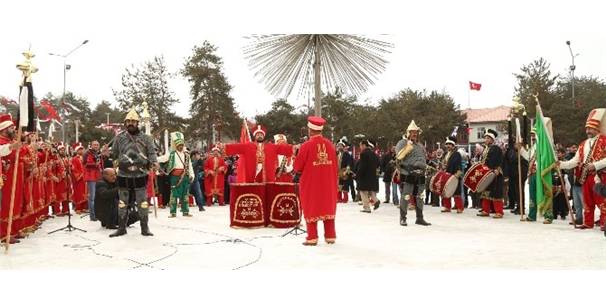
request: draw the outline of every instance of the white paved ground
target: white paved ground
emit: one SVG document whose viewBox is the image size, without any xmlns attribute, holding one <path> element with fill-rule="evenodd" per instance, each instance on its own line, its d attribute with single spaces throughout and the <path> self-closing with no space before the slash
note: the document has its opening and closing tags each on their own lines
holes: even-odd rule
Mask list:
<svg viewBox="0 0 606 304">
<path fill-rule="evenodd" d="M 56 218 L 46 221 L 42 228 L 21 243 L 12 246 L 8 255 L 0 254 L 0 269 L 50 270 L 55 269 L 208 269 L 217 270 L 246 269 L 250 270 L 275 269 L 490 269 L 606 269 L 606 240 L 600 230 L 586 231 L 572 229 L 567 221 L 557 220 L 551 225 L 543 225 L 540 221 L 534 223 L 520 222 L 519 217 L 507 212 L 505 218 L 500 220 L 476 217 L 474 209 L 468 209 L 462 214 L 441 214 L 439 208 L 426 206 L 426 219 L 434 225 L 427 227 L 414 225 L 414 211 L 409 212 L 409 227 L 401 227 L 398 223 L 399 212 L 394 205 L 382 203 L 381 207 L 371 214 L 360 213 L 358 203 L 339 204 L 336 223 L 338 240 L 334 246 L 322 242 L 316 247 L 305 247 L 300 244 L 305 239 L 303 235 L 280 237 L 287 229 L 262 228 L 258 229 L 233 229 L 228 226 L 228 207 L 209 207 L 206 212 L 193 211 L 194 217 L 169 219 L 167 209 L 159 210 L 157 219 L 151 217 L 150 224 L 154 237 L 141 237 L 138 223 L 133 226 L 124 237 L 109 239 L 111 231 L 100 227 L 99 223 L 75 217 L 73 224 L 89 232 L 61 232 L 51 235 L 46 233 L 66 224 L 67 218 Z"/>
</svg>

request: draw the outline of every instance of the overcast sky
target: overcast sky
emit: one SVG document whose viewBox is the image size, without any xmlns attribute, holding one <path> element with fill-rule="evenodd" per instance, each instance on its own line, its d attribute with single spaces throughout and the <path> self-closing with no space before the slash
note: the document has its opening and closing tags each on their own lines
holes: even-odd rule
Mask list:
<svg viewBox="0 0 606 304">
<path fill-rule="evenodd" d="M 387 98 L 406 88 L 446 91 L 465 109 L 468 102 L 468 81 L 481 82 L 483 90 L 471 92 L 471 106 L 475 108 L 511 104 L 515 81 L 513 74 L 523 65 L 542 56 L 552 63 L 552 72 L 567 75 L 571 57 L 565 41 L 571 40 L 574 53 L 581 53 L 576 59 L 576 75 L 606 76 L 606 31 L 603 15 L 604 8 L 599 1 L 557 1 L 529 3 L 522 1 L 502 1 L 496 5 L 489 1 L 413 1 L 397 6 L 386 1 L 339 2 L 325 1 L 296 1 L 296 6 L 286 7 L 287 1 L 260 1 L 208 3 L 177 1 L 153 1 L 124 3 L 117 1 L 1 1 L 0 8 L 2 15 L 0 31 L 0 95 L 17 99 L 19 72 L 14 65 L 23 59 L 21 52 L 31 44 L 35 63 L 40 69 L 33 81 L 38 98 L 49 91 L 60 96 L 63 86 L 62 58 L 49 56 L 49 52 L 66 53 L 86 39 L 91 41 L 72 54 L 67 61 L 72 67 L 67 76 L 67 90 L 86 97 L 94 105 L 103 100 L 115 101 L 111 89 L 119 89 L 122 71 L 132 64 L 139 64 L 158 55 L 163 55 L 170 70 L 176 72 L 191 53 L 193 46 L 207 40 L 218 47 L 217 54 L 224 59 L 224 73 L 234 88 L 232 94 L 238 111 L 249 117 L 265 112 L 274 99 L 248 68 L 241 49 L 246 43 L 244 35 L 266 33 L 319 33 L 390 34 L 386 38 L 395 44 L 387 69 L 360 99 L 375 103 L 382 98 Z M 173 110 L 186 117 L 190 102 L 188 82 L 177 76 L 169 84 L 181 103 Z M 289 101 L 295 106 L 307 105 L 308 99 L 291 97 Z"/>
</svg>

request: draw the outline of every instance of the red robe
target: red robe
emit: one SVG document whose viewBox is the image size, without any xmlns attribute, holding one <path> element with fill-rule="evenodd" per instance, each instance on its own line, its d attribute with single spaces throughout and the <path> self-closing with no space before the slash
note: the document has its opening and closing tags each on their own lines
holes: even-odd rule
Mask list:
<svg viewBox="0 0 606 304">
<path fill-rule="evenodd" d="M 67 159 L 60 156 L 59 155 L 56 161 L 55 172 L 54 170 L 55 176 L 60 180 L 57 182 L 55 182 L 55 195 L 58 202 L 63 202 L 68 200 L 68 185 L 67 174 L 69 170 L 69 163 Z"/>
<path fill-rule="evenodd" d="M 75 210 L 80 211 L 87 209 L 87 193 L 86 182 L 84 178 L 85 171 L 82 160 L 82 156 L 76 155 L 71 159 L 71 175 L 72 179 L 73 191 L 72 199 L 75 205 Z"/>
<path fill-rule="evenodd" d="M 21 218 L 22 216 L 22 221 L 21 226 L 22 230 L 27 230 L 32 229 L 35 227 L 37 220 L 37 211 L 39 211 L 38 206 L 33 197 L 33 183 L 34 169 L 36 154 L 34 150 L 28 145 L 26 146 L 27 154 L 25 158 L 24 189 L 24 197 Z M 27 233 L 28 231 L 22 231 Z"/>
<path fill-rule="evenodd" d="M 8 155 L 2 157 L 2 161 L 9 163 L 7 170 L 4 170 L 4 166 L 2 166 L 2 177 L 4 181 L 2 189 L 2 200 L 0 210 L 0 238 L 5 238 L 8 231 L 8 225 L 12 187 L 16 156 L 16 150 L 14 150 Z M 17 164 L 17 177 L 15 185 L 15 194 L 12 213 L 11 236 L 16 236 L 21 228 L 21 216 L 24 198 L 24 169 L 25 159 L 27 158 L 28 150 L 27 146 L 22 146 Z M 10 144 L 11 140 L 0 135 L 0 145 Z"/>
<path fill-rule="evenodd" d="M 46 164 L 46 168 L 45 179 L 46 177 L 45 185 L 46 203 L 49 205 L 53 205 L 57 201 L 55 191 L 55 183 L 54 179 L 55 175 L 55 168 L 57 159 L 55 155 L 51 154 L 48 154 Z"/>
<path fill-rule="evenodd" d="M 294 172 L 301 173 L 300 182 L 300 189 L 299 193 L 304 216 L 307 223 L 334 219 L 336 214 L 337 192 L 337 155 L 334 147 L 331 142 L 320 135 L 312 137 L 301 146 L 294 163 Z"/>
<path fill-rule="evenodd" d="M 33 184 L 32 195 L 36 203 L 38 212 L 38 220 L 45 220 L 48 216 L 48 206 L 46 203 L 45 186 L 44 169 L 46 165 L 45 152 L 37 152 L 37 167 L 36 173 L 33 177 Z"/>
<path fill-rule="evenodd" d="M 223 204 L 225 177 L 226 167 L 225 162 L 222 157 L 217 157 L 211 156 L 204 162 L 204 172 L 205 176 L 204 183 L 205 196 L 207 197 L 207 205 L 210 205 L 212 202 L 212 195 L 217 194 L 219 197 L 219 203 Z"/>
<path fill-rule="evenodd" d="M 55 213 L 67 214 L 69 206 L 68 201 L 68 183 L 67 176 L 69 164 L 67 158 L 63 158 L 58 154 L 55 161 L 54 172 L 54 176 L 59 180 L 54 182 L 54 193 L 56 201 L 53 209 Z M 62 209 L 63 210 L 59 211 L 59 205 L 62 205 Z"/>
<path fill-rule="evenodd" d="M 291 145 L 285 144 L 276 145 L 272 143 L 264 143 L 260 144 L 251 142 L 252 143 L 225 144 L 225 150 L 227 155 L 239 154 L 244 159 L 245 173 L 245 183 L 264 182 L 274 182 L 276 170 L 278 166 L 277 161 L 277 155 L 283 155 L 289 157 L 293 154 L 293 148 Z M 257 163 L 258 161 L 263 163 L 263 168 L 257 177 Z M 257 155 L 257 145 L 263 145 L 263 150 Z"/>
<path fill-rule="evenodd" d="M 593 172 L 589 172 L 582 187 L 583 201 L 583 214 L 584 226 L 592 228 L 594 227 L 595 208 L 597 207 L 600 211 L 599 223 L 601 227 L 604 227 L 606 220 L 606 200 L 595 192 L 594 191 L 594 180 L 596 173 L 594 170 Z M 593 148 L 588 154 L 593 162 L 606 158 L 606 135 L 599 134 Z M 579 160 L 578 165 L 575 169 L 575 175 L 578 180 L 581 176 L 583 164 L 585 163 L 584 153 L 585 141 L 583 141 L 579 146 L 578 155 L 579 153 Z M 602 180 L 606 179 L 606 174 L 602 169 L 599 176 Z"/>
</svg>

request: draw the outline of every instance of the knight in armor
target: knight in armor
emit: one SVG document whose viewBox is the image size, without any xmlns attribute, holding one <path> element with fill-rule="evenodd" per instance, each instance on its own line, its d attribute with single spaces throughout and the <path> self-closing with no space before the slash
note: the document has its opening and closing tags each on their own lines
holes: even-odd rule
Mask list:
<svg viewBox="0 0 606 304">
<path fill-rule="evenodd" d="M 453 197 L 457 213 L 462 213 L 464 210 L 463 200 L 462 198 L 461 179 L 463 175 L 462 164 L 462 157 L 460 153 L 456 149 L 456 137 L 450 136 L 445 140 L 445 145 L 447 149 L 447 153 L 445 157 L 442 165 L 445 171 L 457 177 L 457 184 L 456 191 Z M 451 212 L 451 197 L 447 198 L 443 197 L 442 200 L 443 210 L 440 212 Z"/>
<path fill-rule="evenodd" d="M 129 207 L 136 207 L 139 216 L 141 228 L 141 234 L 145 236 L 153 236 L 149 229 L 148 225 L 149 205 L 146 192 L 149 169 L 157 170 L 159 166 L 157 160 L 156 152 L 152 138 L 139 130 L 139 116 L 133 108 L 127 115 L 124 122 L 127 130 L 119 134 L 113 139 L 112 152 L 112 158 L 118 161 L 118 178 L 117 176 L 119 201 L 118 206 L 119 227 L 116 232 L 110 235 L 110 237 L 115 237 L 123 235 L 127 233 L 126 229 Z"/>
<path fill-rule="evenodd" d="M 408 204 L 416 201 L 415 207 L 416 213 L 416 224 L 425 226 L 432 225 L 423 219 L 423 201 L 421 195 L 425 182 L 426 158 L 426 153 L 424 148 L 419 142 L 419 137 L 422 131 L 412 120 L 406 131 L 406 137 L 400 140 L 396 146 L 396 159 L 398 163 L 398 169 L 400 172 L 400 190 L 401 194 L 400 209 L 400 225 L 407 226 L 407 218 Z"/>
<path fill-rule="evenodd" d="M 481 195 L 482 210 L 476 215 L 486 217 L 490 215 L 491 206 L 493 206 L 495 211 L 493 218 L 499 219 L 503 217 L 504 191 L 504 178 L 502 169 L 503 159 L 503 154 L 502 150 L 495 142 L 498 135 L 496 131 L 491 129 L 489 129 L 484 133 L 485 145 L 484 151 L 482 155 L 481 162 L 494 172 L 497 176 Z"/>
</svg>

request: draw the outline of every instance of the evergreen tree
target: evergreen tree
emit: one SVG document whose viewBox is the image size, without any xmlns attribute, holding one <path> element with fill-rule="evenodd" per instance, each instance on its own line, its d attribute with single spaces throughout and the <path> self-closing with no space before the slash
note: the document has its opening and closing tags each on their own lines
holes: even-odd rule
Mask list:
<svg viewBox="0 0 606 304">
<path fill-rule="evenodd" d="M 202 45 L 193 47 L 193 54 L 187 58 L 181 73 L 190 83 L 190 94 L 192 101 L 189 111 L 191 116 L 186 135 L 190 138 L 199 138 L 206 142 L 207 147 L 213 144 L 213 134 L 217 135 L 219 130 L 224 140 L 228 138 L 236 139 L 239 135 L 241 121 L 234 107 L 233 99 L 230 95 L 231 87 L 222 71 L 223 65 L 222 59 L 216 53 L 216 47 L 205 40 Z"/>
</svg>

